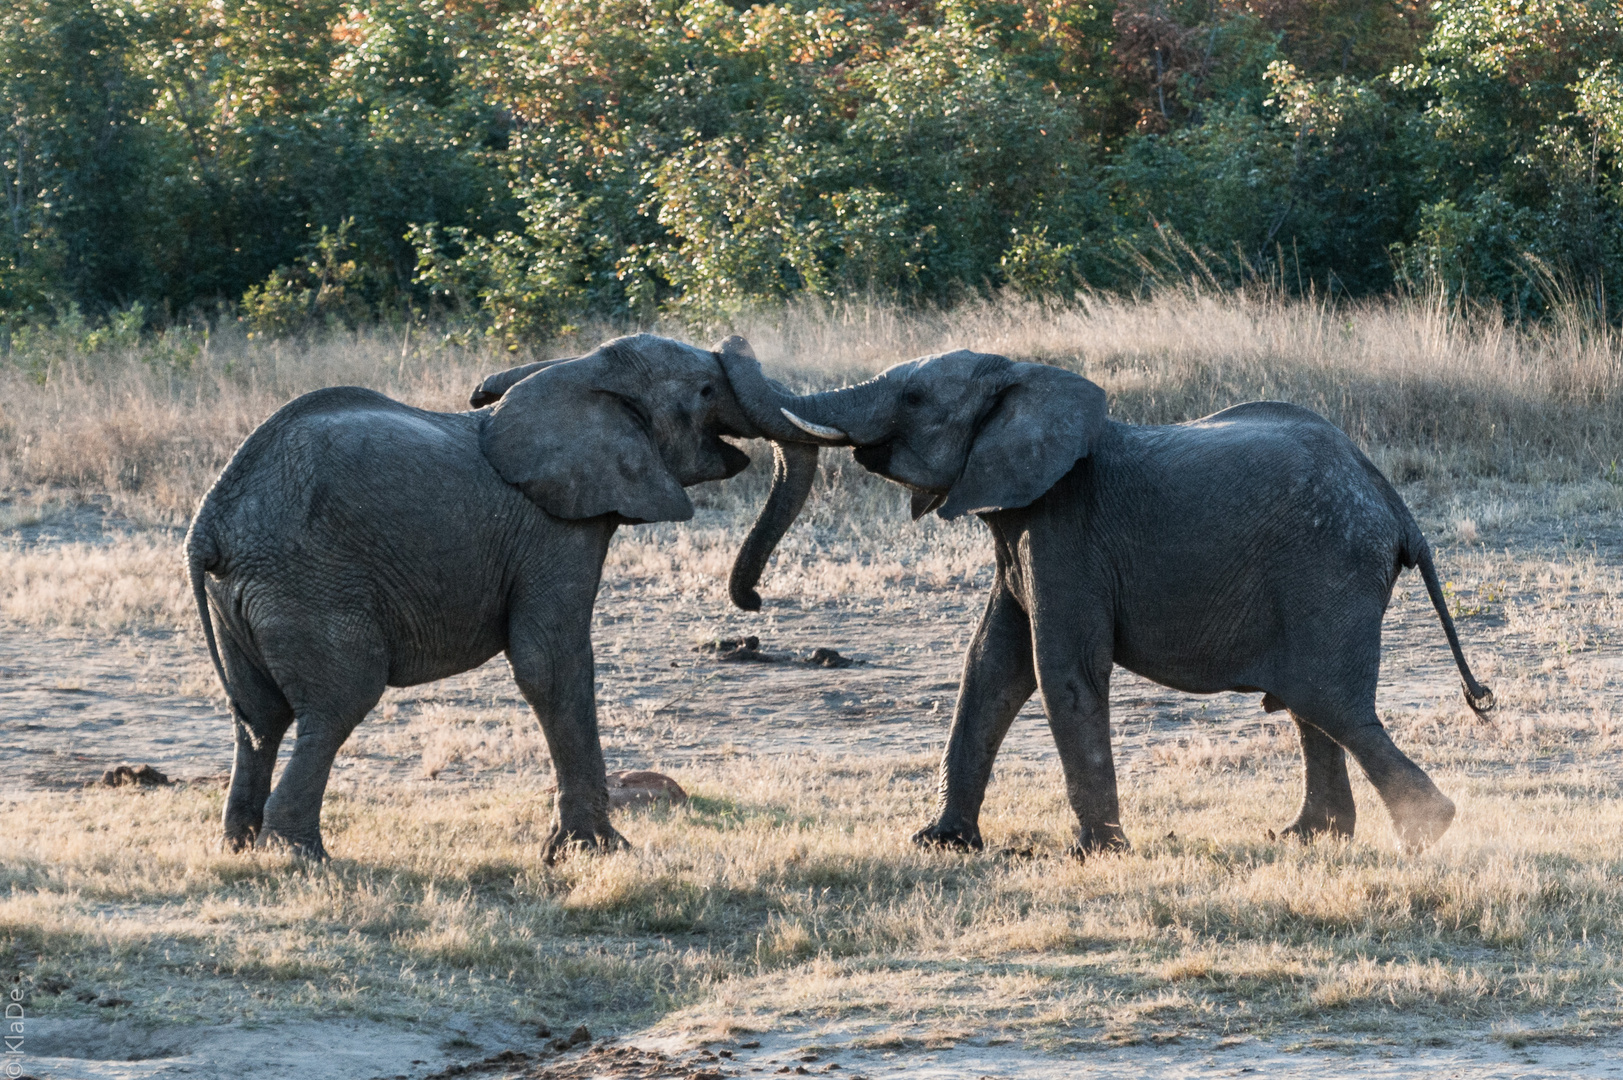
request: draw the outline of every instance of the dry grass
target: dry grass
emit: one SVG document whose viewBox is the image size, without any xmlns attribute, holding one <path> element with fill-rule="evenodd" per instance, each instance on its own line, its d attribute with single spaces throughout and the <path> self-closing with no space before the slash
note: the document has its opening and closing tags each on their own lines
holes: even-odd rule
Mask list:
<svg viewBox="0 0 1623 1080">
<path fill-rule="evenodd" d="M 640 812 L 621 824 L 640 844 L 634 851 L 547 868 L 535 857 L 549 807 L 536 785 L 425 799 L 381 792 L 328 802 L 329 840 L 345 857 L 315 868 L 272 855 L 226 856 L 213 849 L 221 794 L 213 789 L 41 796 L 6 813 L 0 933 L 42 959 L 31 975 L 122 992 L 150 1020 L 319 1012 L 402 1017 L 453 1007 L 563 1024 L 590 1015 L 595 1026 L 654 1020 L 696 1031 L 828 1026 L 902 1041 L 969 1033 L 1047 1044 L 1145 1041 L 1174 1034 L 1378 1030 L 1403 1040 L 1452 1024 L 1558 1016 L 1572 1025 L 1607 1026 L 1621 1018 L 1623 896 L 1615 889 L 1623 811 L 1604 783 L 1549 779 L 1508 784 L 1444 770 L 1438 778 L 1461 800 L 1461 823 L 1427 856 L 1401 857 L 1380 843 L 1269 843 L 1262 811 L 1288 777 L 1290 757 L 1278 752 L 1204 785 L 1183 765 L 1141 771 L 1125 783 L 1140 845 L 1132 854 L 1078 864 L 1058 858 L 1066 817 L 1054 769 L 1002 769 L 988 814 L 987 831 L 1038 853 L 971 857 L 921 852 L 903 841 L 927 799 L 928 761 L 739 761 L 702 777 L 682 776 L 695 795 L 685 808 Z M 94 1011 L 70 998 L 36 995 L 32 1008 L 42 1015 Z"/>
<path fill-rule="evenodd" d="M 1614 331 L 1573 322 L 1526 329 L 1510 327 L 1488 312 L 1464 316 L 1419 303 L 1335 307 L 1270 299 L 1170 294 L 1147 302 L 1095 297 L 1062 308 L 1001 299 L 930 314 L 864 304 L 793 308 L 731 326 L 751 338 L 770 370 L 806 386 L 858 378 L 913 355 L 966 347 L 1074 366 L 1108 389 L 1114 415 L 1137 423 L 1188 420 L 1240 401 L 1279 397 L 1321 411 L 1371 450 L 1398 482 L 1476 475 L 1529 483 L 1619 477 L 1615 464 L 1623 447 L 1623 344 Z M 467 391 L 487 372 L 526 359 L 419 333 L 409 338 L 377 331 L 305 344 L 250 342 L 222 334 L 179 367 L 162 340 L 132 353 L 19 357 L 0 371 L 0 490 L 51 488 L 82 495 L 112 493 L 116 508 L 138 520 L 181 525 L 241 439 L 281 403 L 316 387 L 347 383 L 370 386 L 410 403 L 439 410 L 464 407 Z M 541 351 L 556 355 L 584 349 L 614 329 L 597 326 Z M 705 330 L 673 325 L 652 328 L 696 341 L 708 336 Z"/>
<path fill-rule="evenodd" d="M 1060 308 L 1003 298 L 928 314 L 863 303 L 790 309 L 734 326 L 752 338 L 770 370 L 804 386 L 821 386 L 867 375 L 901 358 L 965 346 L 1073 366 L 1108 389 L 1114 416 L 1136 422 L 1177 422 L 1247 399 L 1284 398 L 1315 408 L 1346 428 L 1400 484 L 1423 485 L 1416 507 L 1435 537 L 1472 545 L 1527 517 L 1623 509 L 1623 343 L 1613 331 L 1572 322 L 1517 330 L 1487 312 L 1465 317 L 1417 302 L 1340 308 L 1267 299 L 1171 294 L 1143 302 L 1094 297 Z M 424 408 L 456 409 L 484 373 L 527 359 L 418 332 L 398 337 L 379 331 L 303 344 L 252 342 L 221 334 L 179 367 L 164 340 L 130 353 L 86 355 L 69 350 L 0 364 L 0 535 L 49 520 L 80 504 L 97 500 L 136 525 L 179 527 L 244 436 L 286 400 L 314 388 L 343 383 L 367 385 Z M 904 580 L 926 586 L 971 579 L 987 564 L 985 539 L 974 524 L 907 523 L 904 495 L 837 453 L 826 454 L 818 493 L 777 560 L 795 591 L 828 598 Z M 138 580 L 121 600 L 91 553 L 42 553 L 0 564 L 0 615 L 19 621 L 115 628 L 146 618 L 182 628 L 192 621 L 179 579 L 161 571 L 160 542 L 136 539 L 115 555 Z M 673 589 L 722 579 L 747 514 L 764 496 L 769 455 L 755 447 L 756 466 L 732 482 L 694 489 L 700 516 L 694 524 L 622 530 L 608 571 Z M 598 326 L 541 351 L 567 355 L 614 331 Z M 660 331 L 703 341 L 706 330 L 658 325 Z"/>
<path fill-rule="evenodd" d="M 80 626 L 99 631 L 121 631 L 149 626 L 186 627 L 197 621 L 196 606 L 185 578 L 178 542 L 169 534 L 125 536 L 111 543 L 72 542 L 0 551 L 0 618 L 29 626 Z"/>
<path fill-rule="evenodd" d="M 391 703 L 381 707 L 379 718 L 385 734 L 369 742 L 368 750 L 394 757 L 417 757 L 423 778 L 434 779 L 450 770 L 468 769 L 469 773 L 499 769 L 513 770 L 527 777 L 550 772 L 550 762 L 542 733 L 532 716 L 509 709 L 454 708 L 441 703 L 430 704 L 402 723 L 392 725 L 399 708 Z M 358 752 L 358 740 L 347 743 L 341 751 Z"/>
<path fill-rule="evenodd" d="M 1354 778 L 1363 818 L 1357 840 L 1308 846 L 1265 839 L 1295 795 L 1297 749 L 1285 723 L 1265 720 L 1228 742 L 1192 725 L 1156 739 L 1121 775 L 1132 854 L 1076 864 L 1059 857 L 1071 824 L 1057 768 L 1008 760 L 999 768 L 983 824 L 994 851 L 971 857 L 921 852 L 904 841 L 931 804 L 931 758 L 736 756 L 673 772 L 695 796 L 688 807 L 630 812 L 618 821 L 637 849 L 545 868 L 535 854 L 551 810 L 539 740 L 517 710 L 431 704 L 410 716 L 387 703 L 355 751 L 421 760 L 421 769 L 482 776 L 486 786 L 355 787 L 329 797 L 325 818 L 334 864 L 312 868 L 275 855 L 227 856 L 215 848 L 222 794 L 216 787 L 40 794 L 10 804 L 0 824 L 0 937 L 29 958 L 27 979 L 119 992 L 150 1022 L 340 1014 L 401 1019 L 460 1012 L 614 1030 L 649 1023 L 700 1035 L 756 1029 L 801 1031 L 806 1040 L 921 1049 L 971 1037 L 1062 1049 L 1248 1035 L 1284 1040 L 1373 1034 L 1402 1044 L 1486 1029 L 1613 1030 L 1623 1019 L 1622 805 L 1615 796 L 1623 738 L 1617 646 L 1623 642 L 1623 569 L 1578 549 L 1547 558 L 1454 547 L 1445 555 L 1463 628 L 1501 703 L 1495 727 L 1471 726 L 1454 696 L 1386 710 L 1388 728 L 1458 802 L 1461 817 L 1439 846 L 1419 858 L 1396 855 L 1372 789 Z M 34 1015 L 97 1015 L 94 1005 L 36 993 Z M 1416 582 L 1405 578 L 1393 618 L 1429 618 Z M 627 588 L 702 591 L 715 585 L 667 582 L 657 568 Z"/>
</svg>

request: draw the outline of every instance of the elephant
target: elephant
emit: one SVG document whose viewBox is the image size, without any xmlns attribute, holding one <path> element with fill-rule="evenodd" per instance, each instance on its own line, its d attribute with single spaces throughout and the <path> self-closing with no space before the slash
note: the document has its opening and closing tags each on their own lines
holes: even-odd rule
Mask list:
<svg viewBox="0 0 1623 1080">
<path fill-rule="evenodd" d="M 471 395 L 472 412 L 438 413 L 410 407 L 371 390 L 339 386 L 308 393 L 281 408 L 246 438 L 200 503 L 184 543 L 187 569 L 212 663 L 229 700 L 236 756 L 223 815 L 227 848 L 280 845 L 308 858 L 325 859 L 320 812 L 335 753 L 388 687 L 415 685 L 469 670 L 504 651 L 516 682 L 540 722 L 557 774 L 556 810 L 542 852 L 548 863 L 574 847 L 609 849 L 626 844 L 609 820 L 610 805 L 596 715 L 590 621 L 608 544 L 622 524 L 687 520 L 695 513 L 684 487 L 738 474 L 750 458 L 722 437 L 757 438 L 765 434 L 745 416 L 716 352 L 647 334 L 611 339 L 586 355 L 526 365 L 490 377 Z M 805 503 L 816 469 L 817 443 L 798 432 L 774 446 L 777 464 L 771 493 L 736 562 L 734 601 L 760 607 L 753 587 L 774 547 Z M 296 719 L 295 746 L 273 791 L 272 778 L 282 737 Z M 734 338 L 724 348 L 750 355 L 747 343 Z"/>
<path fill-rule="evenodd" d="M 1033 692 L 1040 692 L 1078 824 L 1074 855 L 1126 849 L 1109 734 L 1109 683 L 1114 663 L 1180 692 L 1261 692 L 1264 710 L 1290 710 L 1303 752 L 1304 796 L 1287 834 L 1352 836 L 1356 817 L 1345 754 L 1355 758 L 1389 810 L 1400 849 L 1416 851 L 1444 833 L 1456 807 L 1389 738 L 1375 709 L 1382 619 L 1401 570 L 1418 566 L 1464 684 L 1467 703 L 1480 715 L 1493 707 L 1493 694 L 1472 676 L 1446 605 L 1429 546 L 1398 492 L 1342 431 L 1311 410 L 1278 401 L 1249 402 L 1176 426 L 1131 425 L 1109 418 L 1104 390 L 1079 374 L 1052 366 L 960 350 L 902 363 L 859 385 L 797 397 L 741 373 L 756 361 L 740 354 L 724 360 L 746 413 L 768 432 L 802 431 L 829 445 L 850 445 L 860 465 L 911 490 L 912 516 L 977 514 L 992 531 L 995 582 L 964 662 L 959 696 L 940 770 L 936 820 L 913 837 L 920 844 L 981 849 L 979 818 L 994 758 L 1014 717 Z"/>
</svg>

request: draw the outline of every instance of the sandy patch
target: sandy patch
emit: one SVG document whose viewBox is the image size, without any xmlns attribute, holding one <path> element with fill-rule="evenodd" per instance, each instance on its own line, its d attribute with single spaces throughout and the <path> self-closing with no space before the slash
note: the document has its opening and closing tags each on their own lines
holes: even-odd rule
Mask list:
<svg viewBox="0 0 1623 1080">
<path fill-rule="evenodd" d="M 1377 1036 L 1287 1041 L 1214 1037 L 1161 1046 L 1049 1052 L 968 1041 L 923 1048 L 863 1048 L 850 1032 L 823 1030 L 813 1036 L 772 1033 L 696 1044 L 646 1031 L 557 1053 L 535 1036 L 459 1018 L 448 1024 L 423 1028 L 354 1021 L 297 1021 L 249 1026 L 236 1024 L 146 1029 L 92 1021 L 41 1021 L 31 1028 L 25 1067 L 41 1080 L 354 1080 L 365 1078 L 472 1076 L 558 1080 L 823 1075 L 848 1078 L 902 1076 L 934 1080 L 1004 1077 L 1026 1080 L 1065 1080 L 1082 1075 L 1107 1080 L 1192 1080 L 1199 1077 L 1253 1076 L 1308 1080 L 1326 1077 L 1405 1078 L 1423 1075 L 1476 1080 L 1524 1080 L 1623 1077 L 1623 1039 L 1611 1036 L 1549 1040 L 1536 1032 L 1462 1032 L 1446 1046 L 1399 1046 Z"/>
</svg>

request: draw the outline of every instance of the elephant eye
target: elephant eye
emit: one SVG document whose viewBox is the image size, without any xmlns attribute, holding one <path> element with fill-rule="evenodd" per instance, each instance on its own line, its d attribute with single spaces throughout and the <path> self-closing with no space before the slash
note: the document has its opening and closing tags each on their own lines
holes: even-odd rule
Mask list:
<svg viewBox="0 0 1623 1080">
<path fill-rule="evenodd" d="M 712 396 L 714 392 L 713 386 L 707 384 L 702 386 L 699 392 L 701 397 L 708 398 Z"/>
</svg>

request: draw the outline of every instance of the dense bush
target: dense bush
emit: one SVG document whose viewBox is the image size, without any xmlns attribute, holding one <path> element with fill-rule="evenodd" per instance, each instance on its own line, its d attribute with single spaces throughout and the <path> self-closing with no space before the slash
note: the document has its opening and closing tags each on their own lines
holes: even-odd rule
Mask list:
<svg viewBox="0 0 1623 1080">
<path fill-rule="evenodd" d="M 232 0 L 13 0 L 0 10 L 0 147 L 7 207 L 0 253 L 0 320 L 11 327 L 139 310 L 150 323 L 228 310 L 267 335 L 437 310 L 512 340 L 550 333 L 586 315 L 621 317 L 679 308 L 705 319 L 800 293 L 864 292 L 933 301 L 1005 285 L 1033 294 L 1142 286 L 1147 278 L 1197 274 L 1226 285 L 1266 276 L 1283 288 L 1370 294 L 1401 287 L 1434 288 L 1534 315 L 1557 294 L 1601 309 L 1623 289 L 1623 12 L 1618 0 L 868 0 L 747 5 L 743 0 Z"/>
</svg>

